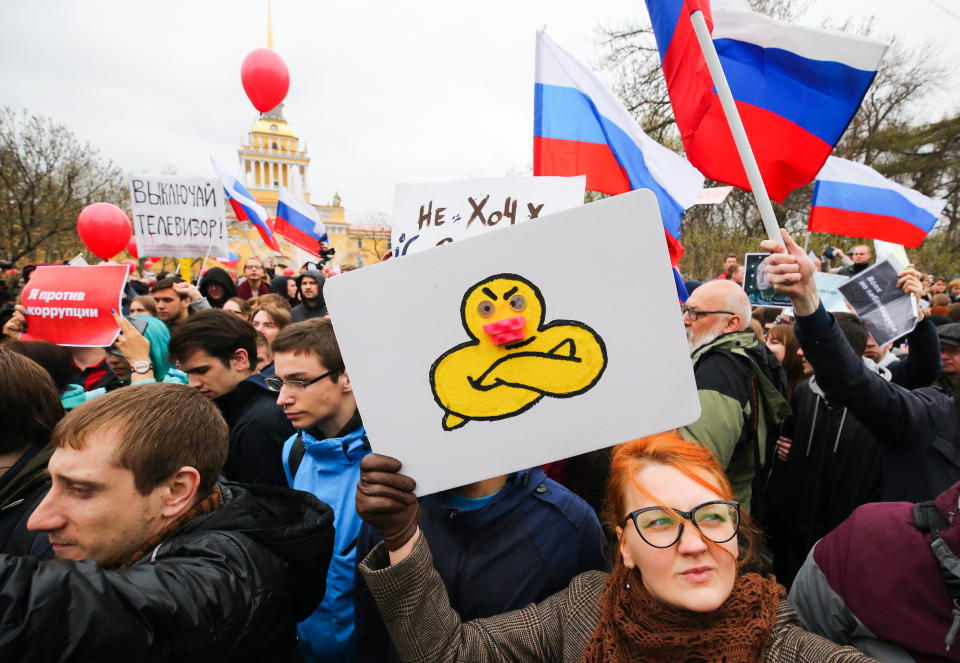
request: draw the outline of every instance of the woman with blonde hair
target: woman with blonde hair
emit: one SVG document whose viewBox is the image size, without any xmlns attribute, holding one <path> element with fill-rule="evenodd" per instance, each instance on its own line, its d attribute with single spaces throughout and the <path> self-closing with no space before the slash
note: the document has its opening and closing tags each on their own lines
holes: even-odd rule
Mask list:
<svg viewBox="0 0 960 663">
<path fill-rule="evenodd" d="M 699 663 L 816 662 L 859 663 L 874 661 L 853 648 L 840 646 L 803 629 L 775 579 L 750 571 L 755 533 L 737 501 L 720 465 L 708 449 L 686 442 L 671 432 L 627 442 L 614 450 L 608 487 L 606 521 L 618 537 L 618 557 L 612 574 L 591 570 L 572 579 L 568 587 L 543 601 L 509 613 L 463 623 L 451 606 L 418 525 L 419 509 L 412 479 L 399 473 L 399 460 L 373 453 L 363 459 L 357 495 L 357 512 L 384 537 L 358 567 L 379 607 L 401 659 L 406 662 L 453 661 L 593 663 L 620 661 L 695 661 Z"/>
</svg>

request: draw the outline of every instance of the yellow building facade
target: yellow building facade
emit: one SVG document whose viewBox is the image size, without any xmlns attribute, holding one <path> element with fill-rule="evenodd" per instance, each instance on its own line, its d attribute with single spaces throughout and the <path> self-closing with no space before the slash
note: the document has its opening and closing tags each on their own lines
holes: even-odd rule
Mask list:
<svg viewBox="0 0 960 663">
<path fill-rule="evenodd" d="M 390 248 L 390 227 L 385 225 L 352 225 L 347 222 L 345 210 L 337 193 L 328 204 L 316 204 L 312 202 L 309 187 L 310 156 L 294 130 L 284 119 L 282 104 L 257 119 L 247 134 L 246 142 L 238 148 L 239 168 L 238 177 L 256 201 L 264 207 L 270 217 L 275 217 L 280 184 L 315 208 L 326 228 L 329 240 L 327 244 L 335 249 L 335 254 L 327 265 L 337 272 L 347 265 L 362 266 L 379 260 Z M 230 250 L 244 260 L 254 252 L 268 258 L 272 255 L 278 265 L 297 267 L 316 258 L 287 242 L 282 235 L 275 233 L 283 255 L 277 256 L 264 245 L 256 228 L 249 222 L 238 222 L 229 205 L 227 210 Z"/>
</svg>

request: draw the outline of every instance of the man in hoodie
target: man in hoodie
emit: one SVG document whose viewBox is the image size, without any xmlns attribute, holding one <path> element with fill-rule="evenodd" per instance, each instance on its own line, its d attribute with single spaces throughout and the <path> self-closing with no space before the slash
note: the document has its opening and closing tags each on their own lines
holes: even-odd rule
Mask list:
<svg viewBox="0 0 960 663">
<path fill-rule="evenodd" d="M 70 661 L 115 660 L 201 662 L 220 660 L 289 662 L 295 654 L 295 623 L 319 603 L 332 550 L 332 512 L 312 496 L 272 487 L 217 483 L 227 452 L 227 427 L 214 405 L 186 386 L 157 383 L 115 391 L 79 407 L 54 428 L 49 466 L 52 487 L 30 517 L 28 528 L 47 534 L 58 560 L 38 563 L 35 558 L 0 555 L 0 661 Z"/>
<path fill-rule="evenodd" d="M 314 318 L 319 318 L 328 314 L 323 295 L 324 276 L 317 270 L 306 270 L 296 278 L 299 296 L 301 303 L 292 309 L 293 322 L 300 322 Z"/>
<path fill-rule="evenodd" d="M 686 328 L 701 408 L 700 420 L 681 429 L 684 438 L 701 444 L 711 450 L 725 469 L 737 498 L 745 510 L 749 510 L 753 493 L 753 483 L 765 462 L 767 443 L 779 436 L 779 426 L 791 412 L 785 396 L 785 378 L 782 367 L 749 328 L 751 309 L 749 300 L 743 289 L 731 281 L 714 280 L 703 284 L 690 295 L 683 308 L 683 320 Z"/>
<path fill-rule="evenodd" d="M 187 374 L 189 385 L 205 397 L 213 400 L 228 423 L 230 431 L 230 446 L 223 476 L 233 481 L 287 486 L 280 454 L 283 443 L 295 431 L 276 403 L 275 394 L 269 390 L 262 375 L 257 372 L 256 332 L 251 324 L 226 311 L 213 310 L 200 313 L 174 328 L 169 347 L 171 357 L 176 360 L 180 370 Z"/>
<path fill-rule="evenodd" d="M 222 308 L 225 302 L 236 295 L 236 290 L 233 282 L 228 273 L 220 267 L 212 267 L 205 272 L 201 277 L 199 290 L 213 308 Z"/>
<path fill-rule="evenodd" d="M 446 587 L 451 605 L 464 621 L 497 615 L 543 600 L 568 586 L 573 577 L 588 570 L 608 570 L 605 554 L 606 539 L 595 513 L 585 501 L 545 475 L 541 467 L 496 477 L 420 498 L 420 530 L 430 544 L 434 564 Z M 382 663 L 399 660 L 377 606 L 363 578 L 358 574 L 355 580 L 357 644 L 355 663 Z M 357 547 L 357 558 L 362 560 L 382 538 L 368 523 L 364 523 Z"/>
<path fill-rule="evenodd" d="M 355 499 L 361 459 L 371 451 L 331 322 L 322 318 L 288 325 L 275 338 L 273 343 L 275 375 L 265 381 L 278 392 L 276 401 L 297 431 L 283 446 L 282 458 L 287 480 L 292 488 L 311 493 L 333 508 L 335 515 L 335 554 L 328 573 L 326 595 L 314 614 L 298 625 L 302 656 L 309 663 L 350 661 L 354 651 L 354 603 L 353 592 L 357 544 L 361 521 L 356 511 Z"/>
</svg>

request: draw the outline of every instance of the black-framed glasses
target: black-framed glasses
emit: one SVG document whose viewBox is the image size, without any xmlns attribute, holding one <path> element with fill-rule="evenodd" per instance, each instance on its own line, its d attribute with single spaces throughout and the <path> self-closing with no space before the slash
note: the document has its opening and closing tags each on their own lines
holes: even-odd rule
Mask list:
<svg viewBox="0 0 960 663">
<path fill-rule="evenodd" d="M 682 303 L 681 308 L 682 313 L 689 315 L 689 316 L 693 322 L 704 316 L 714 314 L 721 314 L 734 315 L 734 312 L 720 310 L 714 311 L 696 309 L 688 307 L 687 305 Z"/>
<path fill-rule="evenodd" d="M 291 392 L 298 393 L 305 391 L 310 386 L 330 376 L 343 371 L 342 367 L 327 372 L 317 377 L 307 380 L 282 380 L 276 376 L 269 376 L 263 380 L 271 391 L 279 392 L 285 385 Z"/>
<path fill-rule="evenodd" d="M 688 512 L 656 506 L 639 509 L 630 513 L 623 519 L 622 526 L 632 520 L 639 535 L 647 544 L 657 548 L 669 548 L 678 542 L 683 532 L 684 520 L 689 520 L 705 538 L 716 543 L 724 543 L 734 538 L 738 532 L 740 521 L 740 503 L 733 501 L 717 500 L 704 503 L 695 507 Z"/>
</svg>

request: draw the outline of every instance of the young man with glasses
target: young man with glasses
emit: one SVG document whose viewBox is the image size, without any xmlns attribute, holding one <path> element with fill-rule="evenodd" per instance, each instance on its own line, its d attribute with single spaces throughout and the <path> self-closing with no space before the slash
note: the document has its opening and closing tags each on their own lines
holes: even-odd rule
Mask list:
<svg viewBox="0 0 960 663">
<path fill-rule="evenodd" d="M 245 280 L 236 287 L 236 296 L 246 300 L 262 295 L 269 294 L 270 290 L 266 277 L 263 261 L 257 256 L 251 256 L 246 260 L 243 273 Z"/>
<path fill-rule="evenodd" d="M 701 285 L 688 298 L 682 309 L 701 407 L 700 420 L 681 429 L 682 436 L 711 450 L 727 473 L 737 497 L 746 512 L 750 511 L 754 480 L 764 464 L 768 438 L 776 439 L 779 433 L 779 425 L 791 412 L 785 396 L 785 375 L 779 363 L 750 330 L 751 306 L 746 293 L 735 282 L 715 280 Z"/>
<path fill-rule="evenodd" d="M 276 396 L 267 386 L 262 375 L 257 372 L 256 331 L 250 323 L 227 311 L 217 309 L 199 313 L 174 328 L 169 345 L 170 356 L 177 362 L 177 367 L 187 374 L 189 385 L 217 405 L 230 428 L 230 448 L 224 472 L 226 478 L 236 482 L 288 486 L 280 456 L 283 442 L 295 431 L 276 403 Z"/>
<path fill-rule="evenodd" d="M 361 459 L 371 451 L 332 326 L 328 319 L 317 318 L 286 326 L 273 340 L 275 375 L 265 381 L 276 393 L 276 401 L 292 426 L 299 431 L 283 444 L 282 461 L 289 487 L 313 494 L 333 508 L 335 516 L 334 554 L 327 577 L 327 590 L 323 601 L 313 614 L 298 625 L 301 653 L 307 662 L 352 660 L 354 652 L 354 601 L 353 588 L 356 563 L 356 549 L 361 523 L 356 511 L 355 498 Z"/>
</svg>

